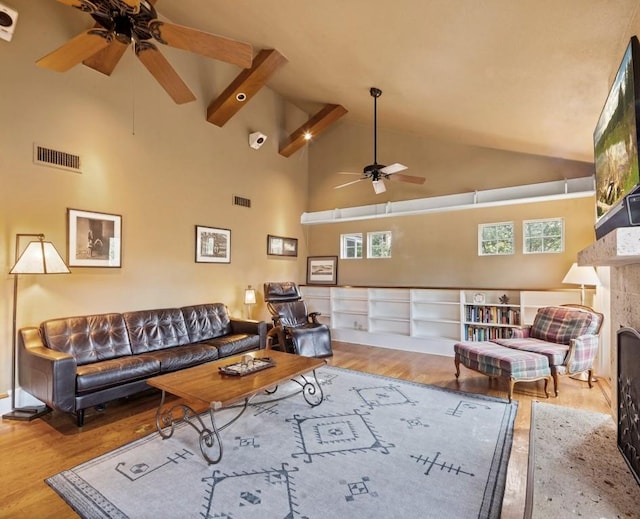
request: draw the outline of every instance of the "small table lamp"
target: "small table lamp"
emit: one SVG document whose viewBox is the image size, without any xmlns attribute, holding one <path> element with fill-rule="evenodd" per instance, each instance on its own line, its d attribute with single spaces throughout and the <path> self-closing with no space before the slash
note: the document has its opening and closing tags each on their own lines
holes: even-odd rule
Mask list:
<svg viewBox="0 0 640 519">
<path fill-rule="evenodd" d="M 576 284 L 581 286 L 581 304 L 585 305 L 585 285 L 598 286 L 600 285 L 600 281 L 593 266 L 578 266 L 577 263 L 573 263 L 562 282 L 568 284 Z"/>
<path fill-rule="evenodd" d="M 244 298 L 244 303 L 247 307 L 247 318 L 251 319 L 251 305 L 256 304 L 256 291 L 249 284 L 247 289 L 245 289 Z"/>
<path fill-rule="evenodd" d="M 16 389 L 18 348 L 17 331 L 18 274 L 47 274 L 70 273 L 70 271 L 51 242 L 44 241 L 45 236 L 41 234 L 16 234 L 15 254 L 16 262 L 9 273 L 14 275 L 13 312 L 13 321 L 12 336 L 13 346 L 12 350 L 11 379 L 12 386 L 11 399 L 12 410 L 2 416 L 3 419 L 25 421 L 30 421 L 41 416 L 50 410 L 44 406 L 21 408 L 16 408 Z M 19 248 L 21 237 L 35 237 L 38 241 L 31 241 L 19 256 Z"/>
</svg>

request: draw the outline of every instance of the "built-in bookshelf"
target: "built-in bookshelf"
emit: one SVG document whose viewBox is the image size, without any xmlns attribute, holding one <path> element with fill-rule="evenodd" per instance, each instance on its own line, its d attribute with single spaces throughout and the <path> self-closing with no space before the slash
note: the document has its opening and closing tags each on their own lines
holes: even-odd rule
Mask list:
<svg viewBox="0 0 640 519">
<path fill-rule="evenodd" d="M 319 319 L 331 327 L 333 340 L 445 355 L 453 355 L 453 344 L 461 340 L 488 340 L 500 337 L 509 337 L 513 329 L 523 324 L 531 324 L 538 308 L 549 305 L 579 303 L 580 290 L 545 290 L 541 291 L 499 290 L 481 290 L 450 288 L 359 287 L 302 285 L 300 289 L 310 311 L 316 311 L 322 314 Z"/>
</svg>

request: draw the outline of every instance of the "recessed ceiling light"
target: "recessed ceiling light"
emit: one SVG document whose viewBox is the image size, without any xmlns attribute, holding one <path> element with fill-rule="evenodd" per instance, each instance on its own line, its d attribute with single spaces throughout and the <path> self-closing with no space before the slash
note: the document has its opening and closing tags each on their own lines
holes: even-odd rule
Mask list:
<svg viewBox="0 0 640 519">
<path fill-rule="evenodd" d="M 312 133 L 308 131 L 307 130 L 304 134 L 304 139 L 308 141 L 312 139 Z"/>
<path fill-rule="evenodd" d="M 240 93 L 236 94 L 236 100 L 240 102 L 244 102 L 247 98 L 247 95 L 243 92 L 238 92 Z"/>
</svg>

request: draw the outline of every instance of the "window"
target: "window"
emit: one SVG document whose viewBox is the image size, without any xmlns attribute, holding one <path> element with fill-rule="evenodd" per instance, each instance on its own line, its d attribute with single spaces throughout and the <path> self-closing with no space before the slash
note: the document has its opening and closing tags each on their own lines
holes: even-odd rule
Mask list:
<svg viewBox="0 0 640 519">
<path fill-rule="evenodd" d="M 391 231 L 382 231 L 380 232 L 371 232 L 367 234 L 367 258 L 391 258 L 391 249 L 392 235 Z"/>
<path fill-rule="evenodd" d="M 501 222 L 503 223 L 479 224 L 478 233 L 478 253 L 480 256 L 485 255 L 505 255 L 514 254 L 514 226 L 513 222 Z"/>
<path fill-rule="evenodd" d="M 559 253 L 564 251 L 564 245 L 563 218 L 553 218 L 551 219 L 529 220 L 523 222 L 523 252 L 526 254 L 549 253 Z"/>
<path fill-rule="evenodd" d="M 349 234 L 341 234 L 341 259 L 357 259 L 363 257 L 363 237 L 361 233 L 353 233 Z"/>
</svg>

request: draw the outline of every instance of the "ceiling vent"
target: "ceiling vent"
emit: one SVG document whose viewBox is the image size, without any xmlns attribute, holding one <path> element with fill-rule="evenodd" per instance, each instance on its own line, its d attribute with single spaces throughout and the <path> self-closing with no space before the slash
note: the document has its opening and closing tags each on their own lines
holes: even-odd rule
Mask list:
<svg viewBox="0 0 640 519">
<path fill-rule="evenodd" d="M 82 172 L 80 168 L 80 156 L 42 146 L 34 143 L 34 163 L 40 165 L 58 168 L 78 173 Z"/>
<path fill-rule="evenodd" d="M 239 197 L 241 196 L 234 195 L 233 198 L 233 205 L 249 208 L 251 207 L 251 200 L 247 198 Z"/>
</svg>

